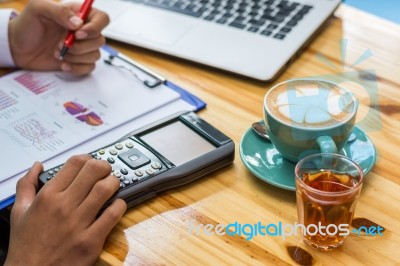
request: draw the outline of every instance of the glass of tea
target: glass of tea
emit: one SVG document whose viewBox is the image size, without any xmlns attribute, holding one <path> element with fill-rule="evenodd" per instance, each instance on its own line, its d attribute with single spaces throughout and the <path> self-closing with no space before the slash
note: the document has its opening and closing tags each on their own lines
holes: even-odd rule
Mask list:
<svg viewBox="0 0 400 266">
<path fill-rule="evenodd" d="M 345 156 L 337 154 L 322 153 L 309 156 L 298 162 L 295 168 L 296 182 L 296 193 L 299 224 L 306 243 L 312 247 L 322 250 L 331 250 L 342 245 L 345 239 L 350 234 L 350 226 L 355 211 L 356 203 L 361 191 L 363 180 L 363 173 L 360 167 L 354 162 Z"/>
</svg>

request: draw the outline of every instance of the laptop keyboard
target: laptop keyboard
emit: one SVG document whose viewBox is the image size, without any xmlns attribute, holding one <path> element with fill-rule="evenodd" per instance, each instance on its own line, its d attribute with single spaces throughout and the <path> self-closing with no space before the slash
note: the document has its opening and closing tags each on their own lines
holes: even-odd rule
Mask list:
<svg viewBox="0 0 400 266">
<path fill-rule="evenodd" d="M 264 36 L 269 36 L 282 41 L 313 7 L 310 5 L 304 5 L 294 1 L 280 0 L 125 0 L 131 2 L 138 3 L 179 13 L 205 20 L 247 31 Z"/>
</svg>

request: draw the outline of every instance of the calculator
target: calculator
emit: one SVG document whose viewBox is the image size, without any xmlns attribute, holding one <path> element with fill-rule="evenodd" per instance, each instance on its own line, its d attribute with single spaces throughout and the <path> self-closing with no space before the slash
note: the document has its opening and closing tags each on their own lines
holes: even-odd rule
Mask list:
<svg viewBox="0 0 400 266">
<path fill-rule="evenodd" d="M 235 145 L 230 138 L 193 112 L 180 112 L 143 127 L 128 134 L 111 144 L 100 148 L 90 153 L 93 158 L 107 161 L 112 167 L 112 173 L 120 182 L 120 188 L 112 198 L 107 202 L 105 206 L 109 205 L 114 198 L 120 198 L 126 201 L 129 208 L 157 195 L 159 192 L 186 184 L 232 163 L 234 159 Z M 63 166 L 61 165 L 45 171 L 39 175 L 39 181 L 42 186 L 52 179 Z"/>
</svg>

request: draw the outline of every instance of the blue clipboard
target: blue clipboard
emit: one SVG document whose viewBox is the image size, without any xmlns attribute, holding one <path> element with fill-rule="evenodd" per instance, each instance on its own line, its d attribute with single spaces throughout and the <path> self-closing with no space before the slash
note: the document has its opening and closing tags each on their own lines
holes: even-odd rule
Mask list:
<svg viewBox="0 0 400 266">
<path fill-rule="evenodd" d="M 120 67 L 124 66 L 114 62 L 116 60 L 120 60 L 132 67 L 144 73 L 145 77 L 133 74 L 140 80 L 148 87 L 153 88 L 161 84 L 163 84 L 176 92 L 180 94 L 182 100 L 186 101 L 186 102 L 195 107 L 195 111 L 198 111 L 206 107 L 206 103 L 197 97 L 186 90 L 171 82 L 162 77 L 144 66 L 131 59 L 115 50 L 107 45 L 105 45 L 101 48 L 105 51 L 109 53 L 109 58 L 103 61 L 106 63 L 115 66 Z"/>
<path fill-rule="evenodd" d="M 9 206 L 15 202 L 15 195 L 12 196 L 0 202 L 0 210 L 1 210 Z"/>
</svg>

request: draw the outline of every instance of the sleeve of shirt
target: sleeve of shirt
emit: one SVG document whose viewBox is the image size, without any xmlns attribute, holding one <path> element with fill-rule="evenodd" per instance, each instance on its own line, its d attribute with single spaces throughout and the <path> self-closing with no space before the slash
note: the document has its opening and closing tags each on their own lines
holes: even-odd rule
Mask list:
<svg viewBox="0 0 400 266">
<path fill-rule="evenodd" d="M 9 44 L 8 35 L 8 25 L 10 18 L 12 18 L 16 14 L 14 10 L 12 9 L 0 9 L 0 67 L 11 67 L 15 66 L 12 56 Z"/>
</svg>

